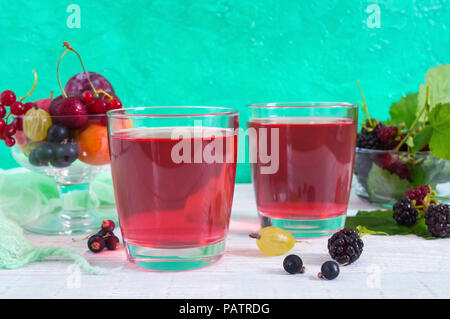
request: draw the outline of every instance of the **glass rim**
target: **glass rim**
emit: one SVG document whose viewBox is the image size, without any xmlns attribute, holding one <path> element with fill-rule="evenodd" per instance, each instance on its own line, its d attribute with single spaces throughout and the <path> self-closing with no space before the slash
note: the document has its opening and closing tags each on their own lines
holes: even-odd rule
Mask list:
<svg viewBox="0 0 450 319">
<path fill-rule="evenodd" d="M 399 154 L 403 155 L 404 154 L 408 154 L 408 151 L 404 151 L 388 150 L 381 150 L 364 148 L 356 147 L 356 153 L 365 154 L 377 154 L 386 153 L 395 154 Z M 419 152 L 415 152 L 415 154 L 422 155 L 427 155 L 432 154 L 431 151 L 417 151 Z"/>
<path fill-rule="evenodd" d="M 304 101 L 300 102 L 276 102 L 256 103 L 252 103 L 245 106 L 252 108 L 350 108 L 350 109 L 354 108 L 358 108 L 357 104 L 348 102 L 331 102 L 323 101 L 325 102 L 317 101 Z"/>
<path fill-rule="evenodd" d="M 95 118 L 106 117 L 106 113 L 102 114 L 92 114 L 72 115 L 52 115 L 49 113 L 48 113 L 50 118 L 53 119 L 75 118 L 82 116 L 84 116 L 88 118 L 89 119 Z M 38 115 L 25 115 L 27 114 L 23 115 L 15 116 L 15 118 L 19 118 L 23 119 L 28 118 L 32 118 L 30 119 L 41 117 Z"/>
<path fill-rule="evenodd" d="M 142 106 L 138 107 L 130 107 L 112 110 L 108 111 L 106 114 L 109 118 L 169 118 L 192 117 L 198 117 L 221 116 L 229 116 L 238 115 L 240 112 L 232 108 L 227 107 L 207 106 Z M 215 110 L 218 112 L 206 112 L 195 114 L 196 113 L 182 114 L 133 114 L 125 113 L 129 110 L 154 110 L 157 109 L 183 109 L 187 110 L 191 109 L 204 110 L 208 109 L 211 110 Z"/>
</svg>

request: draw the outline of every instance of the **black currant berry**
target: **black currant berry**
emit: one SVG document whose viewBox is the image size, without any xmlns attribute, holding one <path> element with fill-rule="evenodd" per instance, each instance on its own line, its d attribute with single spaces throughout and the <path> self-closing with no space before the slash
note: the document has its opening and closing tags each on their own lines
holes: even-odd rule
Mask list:
<svg viewBox="0 0 450 319">
<path fill-rule="evenodd" d="M 118 238 L 118 237 L 114 236 L 110 236 L 105 239 L 106 245 L 106 247 L 110 250 L 114 250 L 120 248 L 120 242 Z"/>
<path fill-rule="evenodd" d="M 97 253 L 101 251 L 105 248 L 105 241 L 102 237 L 97 235 L 92 235 L 94 236 L 89 237 L 88 242 L 88 247 L 92 252 Z"/>
<path fill-rule="evenodd" d="M 36 149 L 34 149 L 34 150 L 30 152 L 28 159 L 30 164 L 34 166 L 41 166 L 41 162 L 37 159 L 36 154 Z"/>
<path fill-rule="evenodd" d="M 61 142 L 69 137 L 69 131 L 64 125 L 60 124 L 54 124 L 48 129 L 47 134 L 47 138 L 49 142 L 57 143 Z"/>
<path fill-rule="evenodd" d="M 290 273 L 291 274 L 303 273 L 304 271 L 303 262 L 301 258 L 299 256 L 295 255 L 289 255 L 287 256 L 286 256 L 283 262 L 283 266 L 286 272 Z"/>
<path fill-rule="evenodd" d="M 115 228 L 115 223 L 111 220 L 103 220 L 102 225 L 102 230 L 106 232 L 112 232 Z"/>
<path fill-rule="evenodd" d="M 56 146 L 55 153 L 55 157 L 53 161 L 51 161 L 52 166 L 59 168 L 67 167 L 77 159 L 79 154 L 77 145 L 75 144 L 60 144 Z"/>
<path fill-rule="evenodd" d="M 339 266 L 336 262 L 332 261 L 326 261 L 321 267 L 321 272 L 319 272 L 318 277 L 320 278 L 324 278 L 328 280 L 332 280 L 336 278 L 339 274 L 340 271 Z"/>
<path fill-rule="evenodd" d="M 39 146 L 34 150 L 36 159 L 40 162 L 46 162 L 51 161 L 54 159 L 55 155 L 55 149 L 53 145 L 49 143 L 45 143 Z"/>
</svg>

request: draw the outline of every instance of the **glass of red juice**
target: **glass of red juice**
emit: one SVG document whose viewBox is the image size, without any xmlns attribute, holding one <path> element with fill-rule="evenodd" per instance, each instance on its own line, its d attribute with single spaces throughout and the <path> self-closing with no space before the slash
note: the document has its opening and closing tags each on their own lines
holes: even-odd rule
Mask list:
<svg viewBox="0 0 450 319">
<path fill-rule="evenodd" d="M 300 102 L 298 103 L 278 103 L 252 104 L 247 107 L 250 112 L 247 132 L 249 139 L 249 151 L 254 189 L 258 212 L 263 227 L 271 225 L 280 227 L 289 231 L 297 238 L 310 238 L 330 235 L 344 226 L 351 185 L 357 133 L 357 106 L 349 103 L 333 102 Z"/>
<path fill-rule="evenodd" d="M 222 255 L 229 226 L 235 180 L 238 130 L 239 124 L 237 111 L 228 108 L 210 107 L 139 107 L 108 111 L 108 125 L 112 174 L 120 227 L 128 259 L 132 263 L 140 267 L 152 270 L 183 270 L 199 268 L 217 261 Z"/>
</svg>

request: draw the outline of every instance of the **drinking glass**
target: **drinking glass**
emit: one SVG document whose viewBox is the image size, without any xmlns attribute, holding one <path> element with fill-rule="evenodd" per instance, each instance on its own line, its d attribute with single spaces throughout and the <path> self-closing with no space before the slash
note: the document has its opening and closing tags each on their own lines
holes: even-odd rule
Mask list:
<svg viewBox="0 0 450 319">
<path fill-rule="evenodd" d="M 224 250 L 229 224 L 234 188 L 236 166 L 238 127 L 238 112 L 232 109 L 215 107 L 135 107 L 108 112 L 111 167 L 120 226 L 129 261 L 140 267 L 153 270 L 182 270 L 198 268 L 212 263 L 220 258 Z"/>
<path fill-rule="evenodd" d="M 296 103 L 249 104 L 250 118 L 248 125 L 248 130 L 252 176 L 258 212 L 263 227 L 270 225 L 277 226 L 289 231 L 297 238 L 303 238 L 325 236 L 335 232 L 344 226 L 351 185 L 357 133 L 357 106 L 349 103 L 333 102 L 300 102 Z"/>
</svg>

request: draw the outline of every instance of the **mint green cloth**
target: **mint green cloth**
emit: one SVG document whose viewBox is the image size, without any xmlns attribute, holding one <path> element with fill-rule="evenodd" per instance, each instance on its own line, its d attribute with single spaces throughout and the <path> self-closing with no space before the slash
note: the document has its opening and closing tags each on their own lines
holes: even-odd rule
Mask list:
<svg viewBox="0 0 450 319">
<path fill-rule="evenodd" d="M 93 267 L 81 256 L 68 249 L 57 247 L 34 247 L 23 234 L 23 229 L 18 225 L 23 225 L 37 218 L 41 214 L 49 213 L 55 210 L 61 203 L 58 190 L 55 181 L 49 177 L 29 171 L 23 168 L 19 168 L 6 171 L 0 169 L 0 269 L 16 269 L 36 261 L 41 261 L 50 256 L 59 256 L 67 259 L 71 259 L 84 270 L 92 274 L 99 274 L 103 271 L 97 267 Z M 91 207 L 114 206 L 114 195 L 110 173 L 100 175 L 92 184 L 92 190 Z M 111 209 L 102 214 L 105 219 L 116 219 L 116 211 Z"/>
<path fill-rule="evenodd" d="M 9 170 L 0 170 L 0 213 L 19 224 L 23 225 L 35 219 L 41 214 L 45 214 L 54 211 L 61 203 L 58 190 L 55 181 L 50 177 L 29 171 L 23 168 L 18 168 Z M 111 175 L 109 171 L 98 176 L 91 184 L 92 188 L 91 208 L 98 208 L 115 205 L 114 193 L 112 185 Z M 103 218 L 117 220 L 115 210 L 106 210 L 102 214 Z"/>
<path fill-rule="evenodd" d="M 14 269 L 19 268 L 36 261 L 41 261 L 50 256 L 59 256 L 67 259 L 71 259 L 82 269 L 91 274 L 102 274 L 103 270 L 97 267 L 91 266 L 86 260 L 86 259 L 68 249 L 56 247 L 36 247 L 31 244 L 28 239 L 24 236 L 22 228 L 12 221 L 0 214 L 0 268 L 5 269 Z"/>
</svg>

